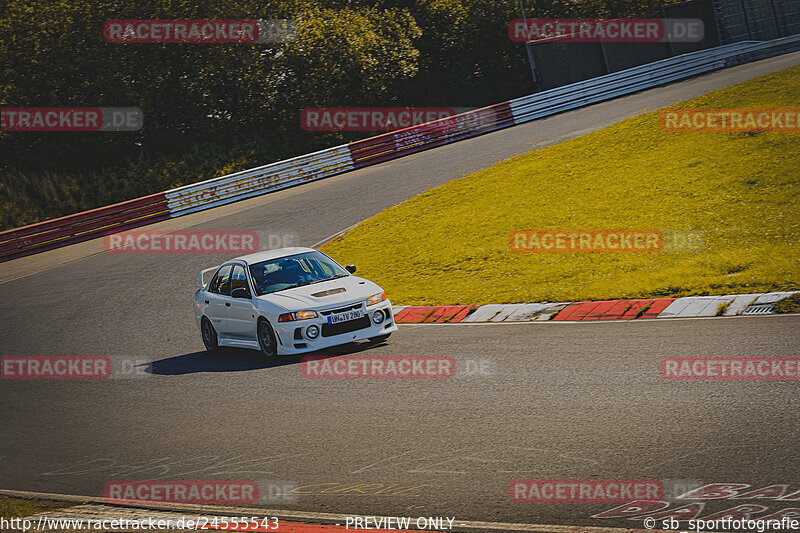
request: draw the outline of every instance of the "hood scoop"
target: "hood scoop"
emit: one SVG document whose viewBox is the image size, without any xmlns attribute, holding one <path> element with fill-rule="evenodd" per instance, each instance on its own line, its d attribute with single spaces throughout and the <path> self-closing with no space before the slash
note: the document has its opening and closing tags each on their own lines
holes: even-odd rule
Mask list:
<svg viewBox="0 0 800 533">
<path fill-rule="evenodd" d="M 346 289 L 343 287 L 337 287 L 339 288 L 335 288 L 320 292 L 311 294 L 311 296 L 320 298 L 323 297 L 335 294 L 346 292 Z"/>
</svg>

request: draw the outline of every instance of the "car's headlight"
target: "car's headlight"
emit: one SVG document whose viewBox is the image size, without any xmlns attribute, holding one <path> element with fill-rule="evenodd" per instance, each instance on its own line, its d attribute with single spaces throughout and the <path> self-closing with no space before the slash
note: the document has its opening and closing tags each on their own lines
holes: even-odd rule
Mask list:
<svg viewBox="0 0 800 533">
<path fill-rule="evenodd" d="M 387 298 L 384 292 L 369 296 L 365 301 L 366 306 L 374 305 L 386 300 Z"/>
<path fill-rule="evenodd" d="M 298 320 L 303 320 L 317 318 L 318 316 L 317 312 L 313 310 L 305 310 L 292 313 L 286 313 L 279 316 L 278 321 L 281 322 L 286 322 Z"/>
</svg>

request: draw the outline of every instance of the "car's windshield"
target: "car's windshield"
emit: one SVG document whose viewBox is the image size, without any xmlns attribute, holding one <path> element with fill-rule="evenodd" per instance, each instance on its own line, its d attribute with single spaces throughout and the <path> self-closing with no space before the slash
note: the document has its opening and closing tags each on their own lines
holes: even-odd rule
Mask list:
<svg viewBox="0 0 800 533">
<path fill-rule="evenodd" d="M 349 275 L 345 270 L 325 255 L 317 251 L 313 251 L 252 264 L 249 268 L 257 295 L 265 294 Z"/>
</svg>

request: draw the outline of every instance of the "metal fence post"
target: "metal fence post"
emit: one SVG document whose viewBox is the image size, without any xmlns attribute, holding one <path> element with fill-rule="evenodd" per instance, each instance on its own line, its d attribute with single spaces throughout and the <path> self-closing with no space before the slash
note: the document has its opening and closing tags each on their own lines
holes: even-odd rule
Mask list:
<svg viewBox="0 0 800 533">
<path fill-rule="evenodd" d="M 532 80 L 535 86 L 537 80 L 535 70 L 535 66 L 532 52 L 530 48 L 530 42 L 526 40 L 525 45 L 530 67 L 532 76 Z M 527 21 L 522 0 L 519 0 L 519 4 L 525 27 L 527 33 L 528 28 Z"/>
</svg>

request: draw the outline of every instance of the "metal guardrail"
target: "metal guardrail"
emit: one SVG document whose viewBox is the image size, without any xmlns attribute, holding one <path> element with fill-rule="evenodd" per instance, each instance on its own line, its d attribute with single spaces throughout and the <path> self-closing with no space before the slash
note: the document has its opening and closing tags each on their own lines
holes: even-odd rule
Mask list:
<svg viewBox="0 0 800 533">
<path fill-rule="evenodd" d="M 347 144 L 244 171 L 173 189 L 164 193 L 168 202 L 171 218 L 207 209 L 300 184 L 354 169 Z"/>
<path fill-rule="evenodd" d="M 800 35 L 765 42 L 741 42 L 684 54 L 623 70 L 512 100 L 509 102 L 517 124 L 609 99 L 633 93 L 638 91 L 740 63 L 743 56 L 761 57 L 760 52 L 800 50 Z"/>
<path fill-rule="evenodd" d="M 800 35 L 762 42 L 740 42 L 672 57 L 449 117 L 281 161 L 174 189 L 161 193 L 0 233 L 0 262 L 14 259 L 218 206 L 387 161 L 555 114 L 715 70 L 800 49 Z"/>
<path fill-rule="evenodd" d="M 0 233 L 0 262 L 50 250 L 100 237 L 110 233 L 114 233 L 154 223 L 171 218 L 164 192 L 153 195 L 132 200 L 7 231 Z"/>
</svg>

